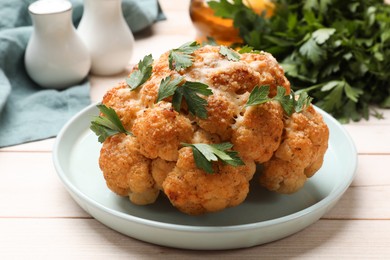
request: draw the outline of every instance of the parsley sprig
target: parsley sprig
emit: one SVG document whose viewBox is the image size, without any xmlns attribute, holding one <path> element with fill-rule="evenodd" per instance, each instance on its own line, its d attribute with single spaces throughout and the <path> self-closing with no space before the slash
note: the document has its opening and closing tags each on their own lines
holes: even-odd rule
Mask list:
<svg viewBox="0 0 390 260">
<path fill-rule="evenodd" d="M 130 75 L 126 80 L 126 82 L 130 88 L 131 90 L 135 90 L 149 79 L 152 73 L 152 69 L 153 59 L 151 54 L 144 57 L 142 61 L 141 59 L 138 64 L 138 69 L 133 71 Z"/>
<path fill-rule="evenodd" d="M 96 106 L 104 116 L 98 116 L 94 117 L 94 119 L 91 123 L 90 129 L 98 136 L 98 142 L 102 143 L 110 136 L 120 133 L 124 133 L 128 135 L 132 135 L 132 133 L 126 130 L 121 122 L 121 121 L 114 109 L 108 107 L 102 104 Z"/>
<path fill-rule="evenodd" d="M 198 168 L 203 170 L 207 173 L 211 174 L 213 173 L 212 162 L 221 161 L 225 163 L 233 166 L 237 166 L 244 165 L 244 162 L 241 160 L 236 151 L 230 149 L 234 146 L 230 143 L 226 142 L 225 143 L 215 144 L 209 144 L 201 143 L 193 144 L 181 143 L 185 147 L 190 147 L 192 150 L 195 163 Z"/>
<path fill-rule="evenodd" d="M 290 116 L 293 112 L 299 113 L 309 106 L 312 100 L 306 92 L 301 92 L 297 100 L 293 91 L 288 95 L 286 95 L 286 91 L 284 87 L 278 86 L 277 89 L 277 94 L 271 98 L 268 96 L 270 91 L 270 86 L 256 86 L 252 91 L 247 101 L 246 106 L 254 106 L 258 105 L 263 104 L 270 101 L 278 101 L 281 105 L 286 114 Z"/>
<path fill-rule="evenodd" d="M 261 14 L 257 14 L 245 5 L 243 0 L 208 1 L 216 15 L 233 19 L 235 27 L 239 29 L 240 35 L 246 45 L 253 46 L 255 50 L 263 50 L 272 54 L 281 64 L 294 90 L 305 90 L 313 97 L 316 105 L 322 108 L 343 122 L 351 120 L 357 121 L 363 118 L 369 119 L 371 103 L 386 108 L 390 108 L 390 44 L 390 5 L 384 4 L 383 0 L 356 0 L 342 1 L 320 0 L 274 0 L 275 8 L 272 16 L 267 18 Z"/>
<path fill-rule="evenodd" d="M 207 100 L 198 95 L 200 94 L 206 96 L 212 95 L 212 91 L 207 85 L 200 82 L 196 82 L 186 81 L 182 83 L 184 81 L 184 77 L 178 77 L 173 79 L 169 76 L 161 81 L 156 101 L 156 103 L 168 97 L 172 96 L 172 104 L 174 109 L 179 112 L 181 110 L 181 106 L 183 98 L 184 97 L 188 107 L 189 112 L 198 117 L 203 119 L 207 118 Z"/>
<path fill-rule="evenodd" d="M 179 71 L 182 69 L 188 68 L 192 65 L 193 61 L 192 53 L 196 50 L 201 47 L 201 45 L 195 41 L 191 42 L 188 42 L 182 45 L 178 48 L 177 48 L 170 50 L 168 58 L 169 65 L 169 69 Z"/>
</svg>

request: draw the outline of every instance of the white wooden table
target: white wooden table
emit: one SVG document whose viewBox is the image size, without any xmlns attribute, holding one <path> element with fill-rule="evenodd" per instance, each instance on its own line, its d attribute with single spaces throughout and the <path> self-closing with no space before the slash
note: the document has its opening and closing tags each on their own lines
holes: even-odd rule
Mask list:
<svg viewBox="0 0 390 260">
<path fill-rule="evenodd" d="M 380 110 L 385 116 L 384 121 L 373 118 L 368 121 L 353 123 L 344 126 L 352 137 L 357 147 L 359 160 L 357 176 L 348 190 L 335 207 L 317 222 L 299 233 L 275 242 L 246 249 L 226 251 L 189 251 L 163 247 L 139 241 L 116 232 L 99 223 L 80 208 L 72 199 L 57 176 L 52 161 L 52 147 L 55 139 L 51 139 L 0 149 L 0 259 L 137 259 L 158 258 L 193 259 L 201 257 L 234 259 L 241 258 L 304 258 L 315 259 L 319 258 L 350 259 L 390 259 L 390 110 Z M 136 37 L 136 52 L 129 63 L 134 64 L 145 55 L 151 53 L 156 57 L 167 50 L 194 39 L 195 33 L 188 15 L 189 0 L 161 0 L 161 5 L 168 19 L 154 25 L 151 30 Z M 93 101 L 99 101 L 106 90 L 125 77 L 126 73 L 109 78 L 91 77 L 92 86 L 91 95 Z"/>
</svg>

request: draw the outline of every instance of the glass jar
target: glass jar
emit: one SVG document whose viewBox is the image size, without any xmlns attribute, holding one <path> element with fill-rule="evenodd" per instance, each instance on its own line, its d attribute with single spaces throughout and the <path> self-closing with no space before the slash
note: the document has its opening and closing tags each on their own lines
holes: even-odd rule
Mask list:
<svg viewBox="0 0 390 260">
<path fill-rule="evenodd" d="M 239 31 L 233 25 L 233 19 L 227 19 L 215 16 L 213 11 L 208 5 L 209 0 L 191 0 L 190 7 L 190 16 L 193 24 L 197 31 L 197 36 L 196 40 L 201 43 L 207 41 L 207 37 L 211 37 L 219 44 L 226 45 L 230 45 L 234 43 L 242 43 L 242 40 L 239 36 Z M 243 0 L 244 4 L 253 9 L 257 13 L 259 14 L 266 10 L 266 16 L 269 17 L 272 13 L 273 7 L 273 3 L 269 0 Z"/>
</svg>

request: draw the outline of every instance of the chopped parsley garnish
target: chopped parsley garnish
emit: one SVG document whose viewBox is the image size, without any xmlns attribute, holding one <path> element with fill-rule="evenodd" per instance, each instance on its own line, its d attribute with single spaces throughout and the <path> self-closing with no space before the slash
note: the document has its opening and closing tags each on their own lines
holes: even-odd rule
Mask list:
<svg viewBox="0 0 390 260">
<path fill-rule="evenodd" d="M 294 105 L 294 109 L 296 113 L 300 113 L 301 112 L 306 108 L 310 106 L 312 99 L 307 93 L 308 92 L 302 92 L 299 94 L 298 101 L 297 99 Z"/>
<path fill-rule="evenodd" d="M 138 69 L 133 71 L 130 75 L 126 80 L 126 82 L 130 88 L 131 90 L 135 90 L 149 79 L 152 73 L 152 69 L 153 59 L 151 54 L 144 57 L 143 60 L 139 61 L 138 65 Z"/>
<path fill-rule="evenodd" d="M 191 42 L 189 42 L 184 44 L 178 48 L 174 49 L 172 49 L 169 53 L 168 62 L 169 60 L 169 68 L 172 70 L 181 71 L 179 70 L 187 68 L 192 65 L 193 61 L 192 53 L 201 47 L 201 45 L 195 41 Z"/>
<path fill-rule="evenodd" d="M 182 84 L 184 78 L 180 77 L 173 79 L 169 76 L 161 81 L 156 102 L 156 103 L 168 97 L 172 96 L 172 104 L 174 109 L 179 112 L 181 108 L 183 96 L 187 104 L 189 112 L 198 117 L 203 119 L 207 118 L 207 112 L 206 108 L 207 104 L 207 100 L 198 95 L 200 94 L 206 96 L 212 95 L 212 92 L 208 85 L 198 82 L 193 82 L 187 81 Z"/>
<path fill-rule="evenodd" d="M 183 81 L 184 77 L 179 77 L 172 79 L 171 79 L 170 75 L 162 80 L 160 84 L 156 102 L 157 103 L 162 100 L 168 97 L 173 96 L 176 90 L 182 81 Z"/>
<path fill-rule="evenodd" d="M 182 145 L 186 147 L 190 147 L 192 150 L 195 163 L 198 168 L 203 170 L 207 173 L 211 174 L 213 173 L 212 162 L 221 161 L 225 163 L 233 166 L 237 166 L 244 165 L 244 163 L 239 157 L 237 151 L 229 150 L 234 146 L 230 143 L 226 142 L 227 143 L 213 144 L 208 144 L 202 143 L 192 144 L 182 143 Z"/>
<path fill-rule="evenodd" d="M 277 87 L 277 95 L 271 98 L 268 96 L 270 91 L 270 86 L 256 86 L 252 91 L 245 106 L 254 106 L 258 105 L 263 104 L 270 101 L 278 101 L 281 105 L 286 114 L 290 116 L 292 113 L 297 112 L 297 113 L 301 112 L 310 105 L 312 98 L 308 96 L 307 92 L 302 92 L 299 96 L 297 100 L 295 99 L 295 95 L 292 90 L 290 95 L 286 95 L 286 91 L 284 87 L 280 86 Z"/>
<path fill-rule="evenodd" d="M 247 53 L 252 53 L 261 54 L 261 51 L 257 50 L 254 50 L 254 48 L 250 46 L 246 45 L 244 46 L 242 46 L 238 51 L 238 53 L 242 54 Z"/>
<path fill-rule="evenodd" d="M 132 133 L 126 130 L 122 124 L 117 114 L 114 109 L 108 107 L 102 104 L 96 106 L 104 116 L 98 116 L 94 117 L 94 119 L 91 123 L 90 129 L 98 136 L 98 142 L 102 143 L 110 136 L 120 133 L 124 133 L 128 135 L 132 135 Z"/>
<path fill-rule="evenodd" d="M 232 49 L 225 46 L 220 46 L 220 48 L 219 53 L 227 58 L 228 60 L 233 61 L 238 61 L 240 60 L 240 56 L 237 52 Z"/>
</svg>

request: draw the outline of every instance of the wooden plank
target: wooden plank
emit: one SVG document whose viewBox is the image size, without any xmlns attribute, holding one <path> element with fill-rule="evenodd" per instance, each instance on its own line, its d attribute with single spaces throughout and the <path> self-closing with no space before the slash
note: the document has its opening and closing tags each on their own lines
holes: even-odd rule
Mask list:
<svg viewBox="0 0 390 260">
<path fill-rule="evenodd" d="M 8 153 L 2 152 L 0 155 L 0 175 L 3 179 L 0 182 L 0 217 L 52 217 L 67 216 L 88 217 L 89 215 L 80 208 L 71 198 L 56 173 L 53 165 L 51 153 L 36 153 L 20 152 Z"/>
<path fill-rule="evenodd" d="M 354 125 L 343 125 L 347 131 L 351 136 L 356 146 L 357 150 L 359 154 L 390 154 L 390 125 Z"/>
<path fill-rule="evenodd" d="M 291 258 L 308 259 L 329 258 L 333 257 L 340 259 L 345 257 L 363 259 L 384 259 L 389 256 L 390 250 L 388 245 L 390 240 L 390 221 L 350 221 L 320 220 L 304 230 L 284 239 L 263 245 L 245 249 L 225 251 L 199 251 L 179 250 L 145 243 L 120 234 L 104 226 L 92 219 L 16 219 L 0 218 L 0 230 L 2 230 L 0 237 L 0 259 L 14 258 L 27 259 L 67 259 L 71 258 L 84 259 L 145 259 L 149 258 L 158 259 L 197 259 L 201 258 L 212 259 L 224 258 L 231 259 L 278 259 Z"/>
<path fill-rule="evenodd" d="M 356 176 L 353 182 L 352 181 L 352 186 L 390 186 L 390 155 L 358 155 L 358 163 Z"/>
<path fill-rule="evenodd" d="M 375 219 L 390 220 L 390 208 L 389 204 L 390 192 L 390 185 L 385 186 L 378 186 L 356 187 L 350 187 L 337 203 L 334 208 L 324 215 L 324 218 L 331 219 Z"/>
</svg>

